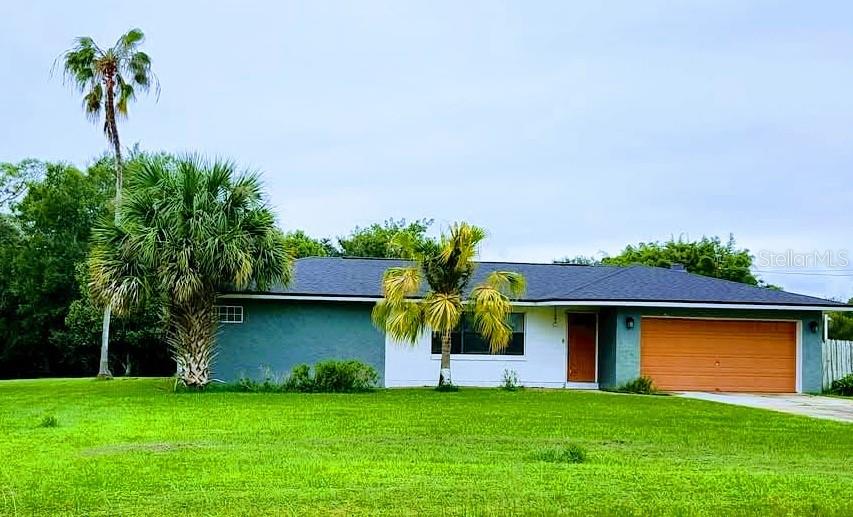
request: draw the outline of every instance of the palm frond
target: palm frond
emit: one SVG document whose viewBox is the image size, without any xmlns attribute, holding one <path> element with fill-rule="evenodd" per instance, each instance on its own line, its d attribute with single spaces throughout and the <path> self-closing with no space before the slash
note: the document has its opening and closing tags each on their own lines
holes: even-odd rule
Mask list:
<svg viewBox="0 0 853 517">
<path fill-rule="evenodd" d="M 426 329 L 423 306 L 418 302 L 407 301 L 399 304 L 392 305 L 388 311 L 385 321 L 385 331 L 397 340 L 415 344 Z"/>
<path fill-rule="evenodd" d="M 511 304 L 507 296 L 494 286 L 485 283 L 473 288 L 471 295 L 471 307 L 474 317 L 475 328 L 488 342 L 493 353 L 498 352 L 506 348 L 512 335 L 512 330 L 506 320 L 511 311 Z"/>
<path fill-rule="evenodd" d="M 118 83 L 117 81 L 118 95 L 116 105 L 116 110 L 119 115 L 126 117 L 128 113 L 128 102 L 135 100 L 135 91 L 132 85 L 124 81 L 121 75 L 117 75 Z"/>
<path fill-rule="evenodd" d="M 450 331 L 457 327 L 463 312 L 463 306 L 461 297 L 457 294 L 439 293 L 429 292 L 423 301 L 425 320 L 428 326 L 435 331 L 440 332 Z"/>
<path fill-rule="evenodd" d="M 511 299 L 518 299 L 526 292 L 526 280 L 523 275 L 515 272 L 503 271 L 494 271 L 488 274 L 484 282 L 485 285 L 494 289 Z"/>
<path fill-rule="evenodd" d="M 98 120 L 100 116 L 100 112 L 102 107 L 103 91 L 101 84 L 99 83 L 94 85 L 92 89 L 83 97 L 83 108 L 88 118 L 94 122 Z"/>
<path fill-rule="evenodd" d="M 138 28 L 133 28 L 118 38 L 114 48 L 124 51 L 129 51 L 134 49 L 143 42 L 145 37 L 143 31 Z"/>
<path fill-rule="evenodd" d="M 480 242 L 485 239 L 486 233 L 484 229 L 464 222 L 459 222 L 452 225 L 448 234 L 442 236 L 440 257 L 443 262 L 451 265 L 456 264 L 463 265 L 473 261 L 477 254 Z"/>
<path fill-rule="evenodd" d="M 393 305 L 400 304 L 408 297 L 414 296 L 419 291 L 422 281 L 421 270 L 417 267 L 391 267 L 384 274 L 382 284 L 385 298 Z"/>
</svg>

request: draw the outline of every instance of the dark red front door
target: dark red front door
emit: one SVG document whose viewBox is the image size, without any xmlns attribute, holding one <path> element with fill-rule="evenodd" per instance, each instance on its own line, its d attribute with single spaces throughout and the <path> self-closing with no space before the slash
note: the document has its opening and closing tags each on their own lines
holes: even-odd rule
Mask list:
<svg viewBox="0 0 853 517">
<path fill-rule="evenodd" d="M 574 382 L 596 382 L 596 334 L 597 318 L 596 314 L 568 314 L 568 380 Z"/>
</svg>

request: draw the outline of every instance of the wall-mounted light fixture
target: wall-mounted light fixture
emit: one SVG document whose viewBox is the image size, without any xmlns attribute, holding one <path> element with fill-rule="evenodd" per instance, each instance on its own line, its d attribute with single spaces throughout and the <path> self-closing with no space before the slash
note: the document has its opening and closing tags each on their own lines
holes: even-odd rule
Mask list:
<svg viewBox="0 0 853 517">
<path fill-rule="evenodd" d="M 817 333 L 819 327 L 819 323 L 818 322 L 813 320 L 809 322 L 809 329 L 810 329 L 812 333 Z"/>
<path fill-rule="evenodd" d="M 629 316 L 625 320 L 626 328 L 629 329 L 633 329 L 635 323 L 634 318 Z"/>
</svg>

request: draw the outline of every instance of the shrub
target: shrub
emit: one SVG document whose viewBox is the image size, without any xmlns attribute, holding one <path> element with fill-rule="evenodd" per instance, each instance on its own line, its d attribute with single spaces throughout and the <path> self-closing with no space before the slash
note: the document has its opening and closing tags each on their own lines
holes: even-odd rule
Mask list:
<svg viewBox="0 0 853 517">
<path fill-rule="evenodd" d="M 310 365 L 302 363 L 297 365 L 292 368 L 291 373 L 285 381 L 284 386 L 285 391 L 304 392 L 311 392 L 314 388 L 314 382 L 311 376 Z"/>
<path fill-rule="evenodd" d="M 332 359 L 316 363 L 314 367 L 313 391 L 330 393 L 367 391 L 375 387 L 379 377 L 375 369 L 371 366 L 360 361 L 354 360 L 337 361 Z"/>
<path fill-rule="evenodd" d="M 572 464 L 583 463 L 587 458 L 587 454 L 584 448 L 576 444 L 571 444 L 563 446 L 549 448 L 538 451 L 534 454 L 534 458 L 538 460 L 554 463 L 568 463 Z"/>
<path fill-rule="evenodd" d="M 853 396 L 853 372 L 839 379 L 834 380 L 831 385 L 829 391 L 832 394 L 846 396 Z"/>
<path fill-rule="evenodd" d="M 658 392 L 651 378 L 645 376 L 641 376 L 631 381 L 625 383 L 615 389 L 614 391 L 622 393 L 645 394 L 654 394 Z"/>
<path fill-rule="evenodd" d="M 58 426 L 58 421 L 56 417 L 52 415 L 48 415 L 43 418 L 40 423 L 38 427 L 45 428 L 53 428 Z"/>
<path fill-rule="evenodd" d="M 518 375 L 516 371 L 508 369 L 503 369 L 503 379 L 500 388 L 506 391 L 515 391 L 520 388 Z"/>
<path fill-rule="evenodd" d="M 299 364 L 293 367 L 290 374 L 286 377 L 271 374 L 269 370 L 265 370 L 264 379 L 260 381 L 247 377 L 241 377 L 237 382 L 218 385 L 208 385 L 207 391 L 230 391 L 259 393 L 298 392 L 306 393 L 317 392 L 337 393 L 369 391 L 375 387 L 379 379 L 379 375 L 373 367 L 358 360 L 329 360 L 316 363 L 313 369 L 307 364 Z"/>
</svg>

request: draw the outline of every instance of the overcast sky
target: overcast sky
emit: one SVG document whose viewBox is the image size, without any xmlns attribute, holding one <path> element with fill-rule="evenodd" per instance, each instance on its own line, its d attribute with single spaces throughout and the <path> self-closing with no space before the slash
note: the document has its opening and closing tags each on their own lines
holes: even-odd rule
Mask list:
<svg viewBox="0 0 853 517">
<path fill-rule="evenodd" d="M 48 72 L 54 59 L 80 35 L 90 35 L 106 46 L 131 27 L 141 27 L 163 89 L 158 101 L 142 97 L 119 128 L 124 143 L 149 150 L 192 151 L 227 157 L 262 173 L 284 229 L 301 228 L 316 236 L 334 236 L 388 217 L 435 218 L 438 228 L 459 219 L 485 226 L 491 235 L 481 254 L 488 260 L 545 261 L 568 255 L 614 253 L 630 242 L 732 234 L 754 253 L 831 251 L 843 266 L 843 256 L 853 259 L 853 5 L 849 2 L 712 1 L 702 2 L 436 2 L 170 2 L 4 2 L 0 9 L 0 162 L 30 157 L 69 161 L 82 167 L 107 148 L 102 132 L 83 118 L 79 98 Z M 853 296 L 852 263 L 819 276 L 814 268 L 783 267 L 760 276 L 793 291 L 846 299 Z"/>
</svg>

